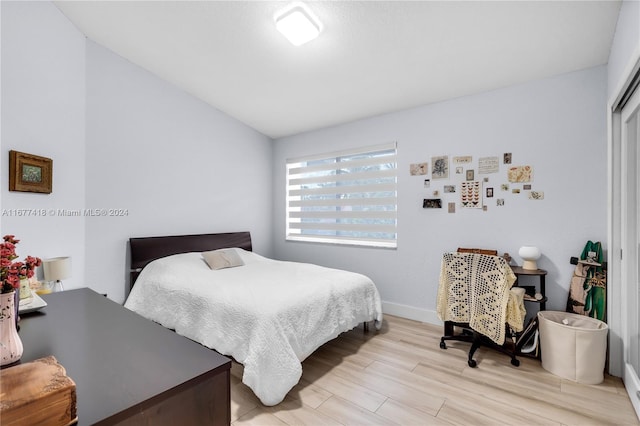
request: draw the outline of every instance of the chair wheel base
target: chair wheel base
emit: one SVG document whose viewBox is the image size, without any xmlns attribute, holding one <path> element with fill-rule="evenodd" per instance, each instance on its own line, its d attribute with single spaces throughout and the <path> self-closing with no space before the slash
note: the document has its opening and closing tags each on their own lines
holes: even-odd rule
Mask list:
<svg viewBox="0 0 640 426">
<path fill-rule="evenodd" d="M 467 361 L 469 362 L 468 363 L 469 367 L 474 368 L 478 367 L 477 366 L 477 362 L 475 360 L 471 359 Z"/>
<path fill-rule="evenodd" d="M 514 358 L 515 359 L 511 359 L 511 364 L 516 367 L 518 367 L 520 365 L 520 361 L 519 360 Z"/>
<path fill-rule="evenodd" d="M 441 341 L 440 344 L 440 348 L 443 349 L 447 349 L 447 346 L 445 342 L 443 341 Z"/>
</svg>

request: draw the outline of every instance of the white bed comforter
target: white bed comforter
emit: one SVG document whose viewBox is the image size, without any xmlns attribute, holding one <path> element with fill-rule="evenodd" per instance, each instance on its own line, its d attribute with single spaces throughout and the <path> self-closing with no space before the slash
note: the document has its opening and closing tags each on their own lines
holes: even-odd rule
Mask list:
<svg viewBox="0 0 640 426">
<path fill-rule="evenodd" d="M 251 388 L 263 404 L 270 406 L 280 403 L 292 387 L 299 382 L 302 372 L 301 362 L 321 345 L 362 322 L 375 320 L 378 328 L 382 320 L 380 296 L 373 282 L 365 275 L 301 263 L 276 261 L 236 248 L 245 266 L 211 271 L 199 253 L 178 254 L 153 261 L 142 270 L 124 306 L 147 318 L 234 359 L 244 365 L 243 382 Z"/>
</svg>

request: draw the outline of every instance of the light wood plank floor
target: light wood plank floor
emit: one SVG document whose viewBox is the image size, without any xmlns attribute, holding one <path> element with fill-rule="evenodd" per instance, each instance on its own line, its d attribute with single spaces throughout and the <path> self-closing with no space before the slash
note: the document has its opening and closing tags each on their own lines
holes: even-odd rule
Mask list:
<svg viewBox="0 0 640 426">
<path fill-rule="evenodd" d="M 601 385 L 579 385 L 553 375 L 542 368 L 539 360 L 522 357 L 520 367 L 513 367 L 508 357 L 486 348 L 479 349 L 475 356 L 479 368 L 469 368 L 466 361 L 469 345 L 461 342 L 448 342 L 448 350 L 440 350 L 439 343 L 443 328 L 387 315 L 381 331 L 364 333 L 361 326 L 322 346 L 303 363 L 303 378 L 279 406 L 264 407 L 248 387 L 241 383 L 242 366 L 235 362 L 232 369 L 231 390 L 232 425 L 449 425 L 453 424 L 476 425 L 640 425 L 620 379 L 608 375 Z"/>
</svg>

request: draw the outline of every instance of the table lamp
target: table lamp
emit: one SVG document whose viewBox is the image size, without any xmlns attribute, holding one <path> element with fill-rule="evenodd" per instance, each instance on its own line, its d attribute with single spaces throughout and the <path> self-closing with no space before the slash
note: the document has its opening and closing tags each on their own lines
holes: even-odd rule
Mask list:
<svg viewBox="0 0 640 426">
<path fill-rule="evenodd" d="M 541 252 L 537 247 L 531 246 L 524 246 L 519 249 L 518 255 L 523 259 L 523 263 L 522 268 L 526 270 L 536 270 L 538 269 L 536 260 L 541 257 Z"/>
<path fill-rule="evenodd" d="M 71 257 L 58 257 L 54 258 L 46 259 L 43 261 L 44 273 L 44 277 L 45 281 L 55 281 L 54 287 L 54 291 L 64 291 L 62 280 L 71 277 Z"/>
</svg>

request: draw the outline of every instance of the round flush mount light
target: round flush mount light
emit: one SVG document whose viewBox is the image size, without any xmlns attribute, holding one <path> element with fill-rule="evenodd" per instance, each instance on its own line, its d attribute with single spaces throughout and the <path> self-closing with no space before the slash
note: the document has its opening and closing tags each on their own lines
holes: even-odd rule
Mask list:
<svg viewBox="0 0 640 426">
<path fill-rule="evenodd" d="M 294 3 L 289 6 L 277 14 L 275 18 L 276 23 L 276 27 L 294 46 L 299 46 L 308 42 L 318 37 L 321 29 L 320 23 L 303 3 Z"/>
</svg>

